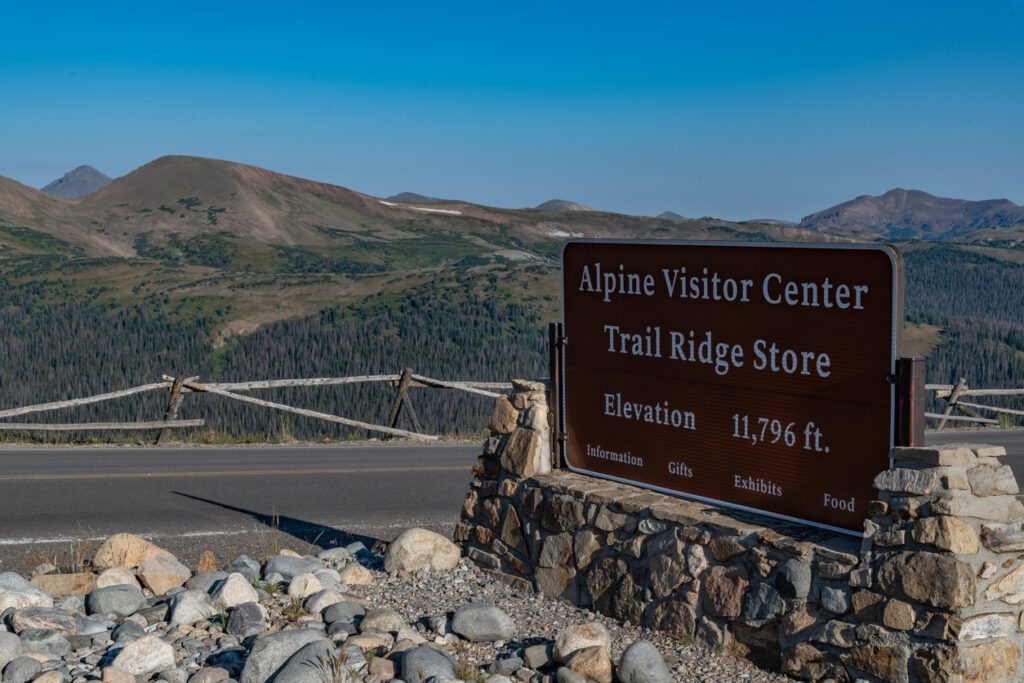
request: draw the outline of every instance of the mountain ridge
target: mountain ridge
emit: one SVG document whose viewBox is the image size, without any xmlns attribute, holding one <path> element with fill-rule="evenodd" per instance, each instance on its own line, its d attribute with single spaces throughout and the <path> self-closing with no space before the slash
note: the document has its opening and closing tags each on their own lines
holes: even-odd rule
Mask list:
<svg viewBox="0 0 1024 683">
<path fill-rule="evenodd" d="M 800 227 L 823 231 L 840 231 L 860 237 L 892 239 L 926 239 L 946 241 L 962 237 L 974 231 L 996 228 L 1010 228 L 1024 223 L 1024 208 L 1007 199 L 968 200 L 939 197 L 920 190 L 895 188 L 879 196 L 863 195 L 804 217 L 799 223 Z"/>
</svg>

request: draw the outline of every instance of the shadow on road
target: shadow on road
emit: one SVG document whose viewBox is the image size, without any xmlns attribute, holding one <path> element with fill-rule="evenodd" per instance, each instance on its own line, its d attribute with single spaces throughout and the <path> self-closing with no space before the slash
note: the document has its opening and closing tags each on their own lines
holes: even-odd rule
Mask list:
<svg viewBox="0 0 1024 683">
<path fill-rule="evenodd" d="M 269 534 L 284 533 L 300 541 L 325 549 L 343 546 L 360 540 L 367 548 L 373 549 L 374 545 L 380 543 L 380 539 L 352 533 L 332 527 L 292 517 L 267 514 L 177 491 L 172 491 L 176 495 L 228 510 L 245 514 L 265 526 Z"/>
</svg>

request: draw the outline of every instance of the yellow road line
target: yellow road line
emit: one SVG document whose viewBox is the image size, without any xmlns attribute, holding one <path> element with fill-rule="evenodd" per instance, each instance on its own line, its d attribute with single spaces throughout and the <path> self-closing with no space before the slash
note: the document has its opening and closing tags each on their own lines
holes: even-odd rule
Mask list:
<svg viewBox="0 0 1024 683">
<path fill-rule="evenodd" d="M 50 474 L 0 475 L 0 481 L 30 481 L 118 479 L 175 478 L 200 478 L 238 476 L 284 476 L 307 475 L 360 474 L 429 472 L 470 472 L 471 465 L 464 466 L 431 466 L 396 468 L 381 467 L 377 468 L 332 468 L 276 470 L 235 470 L 192 472 L 187 471 L 177 472 L 117 472 L 95 473 Z"/>
</svg>

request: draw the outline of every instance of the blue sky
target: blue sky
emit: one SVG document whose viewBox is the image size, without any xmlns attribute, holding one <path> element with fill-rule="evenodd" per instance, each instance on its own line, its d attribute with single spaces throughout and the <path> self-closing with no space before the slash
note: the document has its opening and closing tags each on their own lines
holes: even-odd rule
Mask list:
<svg viewBox="0 0 1024 683">
<path fill-rule="evenodd" d="M 502 206 L 529 206 L 556 196 L 626 213 L 792 219 L 861 194 L 878 194 L 896 186 L 973 199 L 1007 197 L 1024 204 L 1024 0 L 960 2 L 675 2 L 355 3 L 341 2 L 73 3 L 0 0 L 0 174 L 37 187 L 84 162 L 119 176 L 163 154 L 188 154 L 230 159 L 383 195 L 405 190 Z"/>
</svg>

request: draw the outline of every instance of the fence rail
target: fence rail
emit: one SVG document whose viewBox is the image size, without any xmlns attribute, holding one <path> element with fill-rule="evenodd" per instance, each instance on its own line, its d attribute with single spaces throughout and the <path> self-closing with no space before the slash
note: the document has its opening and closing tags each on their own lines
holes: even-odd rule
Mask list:
<svg viewBox="0 0 1024 683">
<path fill-rule="evenodd" d="M 962 400 L 971 397 L 1005 397 L 1024 396 L 1024 389 L 1009 388 L 1005 389 L 971 389 L 964 378 L 960 378 L 956 385 L 940 384 L 925 384 L 925 390 L 935 392 L 936 398 L 945 400 L 946 404 L 942 413 L 925 413 L 926 418 L 938 420 L 937 430 L 943 430 L 949 422 L 961 422 L 992 426 L 1007 426 L 1004 422 L 996 418 L 983 416 L 982 411 L 1007 416 L 1024 417 L 1024 410 Z M 1009 426 L 1021 426 L 1016 423 Z M 962 414 L 953 414 L 957 411 Z"/>
<path fill-rule="evenodd" d="M 151 430 L 160 430 L 154 442 L 160 444 L 173 429 L 205 426 L 205 419 L 178 420 L 177 415 L 186 394 L 211 394 L 256 406 L 398 437 L 429 441 L 441 438 L 423 432 L 409 394 L 411 388 L 452 390 L 495 399 L 512 388 L 511 383 L 442 380 L 416 374 L 409 368 L 398 374 L 264 380 L 244 382 L 200 382 L 198 376 L 180 377 L 164 375 L 161 381 L 91 396 L 0 410 L 0 431 Z M 332 386 L 371 382 L 389 383 L 397 389 L 391 408 L 388 425 L 379 425 L 351 418 L 293 406 L 246 395 L 249 391 L 280 388 Z M 72 408 L 160 390 L 167 390 L 169 394 L 167 406 L 162 420 L 130 422 L 85 422 L 79 423 L 5 422 L 4 419 L 34 413 Z M 413 427 L 409 430 L 397 427 L 404 412 Z"/>
</svg>

